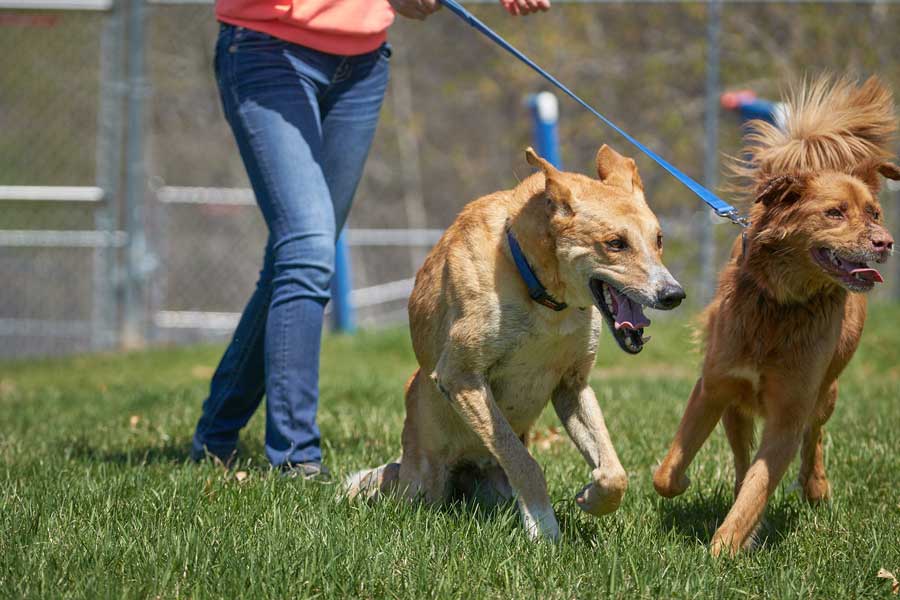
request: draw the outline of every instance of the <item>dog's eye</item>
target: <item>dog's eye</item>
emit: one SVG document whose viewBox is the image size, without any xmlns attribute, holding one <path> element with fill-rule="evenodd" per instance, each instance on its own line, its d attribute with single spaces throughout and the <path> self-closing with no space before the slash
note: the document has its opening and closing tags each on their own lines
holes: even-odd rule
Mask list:
<svg viewBox="0 0 900 600">
<path fill-rule="evenodd" d="M 827 217 L 834 219 L 844 219 L 844 214 L 840 209 L 836 208 L 831 208 L 825 212 Z"/>
<path fill-rule="evenodd" d="M 663 238 L 662 234 L 658 234 L 657 239 L 657 246 L 660 251 L 663 247 Z"/>
<path fill-rule="evenodd" d="M 606 244 L 608 248 L 615 251 L 619 251 L 624 250 L 627 246 L 626 242 L 621 238 L 614 238 L 607 241 Z"/>
</svg>

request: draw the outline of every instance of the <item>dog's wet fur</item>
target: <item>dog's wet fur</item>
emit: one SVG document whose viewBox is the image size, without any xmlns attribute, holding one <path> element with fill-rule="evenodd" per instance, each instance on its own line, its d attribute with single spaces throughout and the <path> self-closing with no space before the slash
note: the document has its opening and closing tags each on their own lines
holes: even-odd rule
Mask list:
<svg viewBox="0 0 900 600">
<path fill-rule="evenodd" d="M 767 502 L 799 449 L 801 460 L 798 484 L 811 504 L 827 499 L 831 492 L 823 461 L 822 428 L 834 410 L 838 392 L 837 379 L 857 348 L 866 318 L 866 293 L 883 279 L 872 263 L 883 263 L 893 251 L 893 240 L 885 228 L 877 196 L 881 177 L 900 179 L 900 169 L 891 162 L 890 148 L 897 124 L 892 95 L 875 77 L 860 85 L 848 80 L 823 79 L 800 87 L 787 101 L 787 126 L 783 131 L 763 122 L 752 122 L 743 159 L 733 169 L 754 201 L 745 243 L 735 240 L 730 261 L 721 274 L 716 294 L 704 315 L 705 355 L 701 378 L 697 381 L 669 452 L 654 475 L 655 489 L 668 498 L 684 493 L 690 483 L 685 470 L 720 419 L 735 456 L 735 502 L 711 541 L 712 554 L 733 554 L 750 544 Z M 751 460 L 755 415 L 765 420 L 758 451 Z"/>
<path fill-rule="evenodd" d="M 635 162 L 604 145 L 596 156 L 597 179 L 558 170 L 529 149 L 525 158 L 539 170 L 512 189 L 488 195 L 467 205 L 430 253 L 417 276 L 409 304 L 410 330 L 419 367 L 407 384 L 401 460 L 352 475 L 345 484 L 348 496 L 373 499 L 390 492 L 439 504 L 466 492 L 487 501 L 507 501 L 516 496 L 526 531 L 531 537 L 558 538 L 559 532 L 543 473 L 526 448 L 529 431 L 549 400 L 589 466 L 591 481 L 576 494 L 577 505 L 594 516 L 612 512 L 620 505 L 628 480 L 615 452 L 588 377 L 594 363 L 603 322 L 607 324 L 618 345 L 627 353 L 638 354 L 644 345 L 643 329 L 650 324 L 642 308 L 674 309 L 685 296 L 682 289 L 662 263 L 662 235 L 657 218 L 647 205 Z M 536 275 L 554 299 L 568 306 L 559 312 L 533 301 L 512 257 L 506 231 L 511 232 Z"/>
</svg>

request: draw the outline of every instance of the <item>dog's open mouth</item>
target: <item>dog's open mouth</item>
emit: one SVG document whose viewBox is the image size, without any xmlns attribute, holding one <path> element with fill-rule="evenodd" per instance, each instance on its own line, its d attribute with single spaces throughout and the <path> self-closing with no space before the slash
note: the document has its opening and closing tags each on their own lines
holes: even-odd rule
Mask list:
<svg viewBox="0 0 900 600">
<path fill-rule="evenodd" d="M 645 344 L 651 338 L 643 336 L 644 328 L 650 325 L 650 320 L 644 315 L 642 305 L 634 301 L 611 285 L 598 278 L 591 278 L 590 287 L 596 306 L 603 316 L 619 346 L 627 353 L 636 354 L 640 352 Z"/>
<path fill-rule="evenodd" d="M 870 267 L 865 261 L 855 261 L 840 257 L 834 250 L 822 247 L 811 250 L 812 256 L 815 262 L 824 270 L 852 291 L 870 291 L 876 283 L 880 283 L 884 281 L 879 271 Z"/>
</svg>

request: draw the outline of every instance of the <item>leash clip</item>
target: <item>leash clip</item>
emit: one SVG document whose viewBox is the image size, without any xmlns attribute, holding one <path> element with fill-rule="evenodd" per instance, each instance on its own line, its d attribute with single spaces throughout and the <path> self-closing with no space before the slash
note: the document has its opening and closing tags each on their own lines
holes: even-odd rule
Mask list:
<svg viewBox="0 0 900 600">
<path fill-rule="evenodd" d="M 732 223 L 744 229 L 750 228 L 751 223 L 749 219 L 739 214 L 736 208 L 731 207 L 723 210 L 715 210 L 717 216 L 727 219 Z"/>
</svg>

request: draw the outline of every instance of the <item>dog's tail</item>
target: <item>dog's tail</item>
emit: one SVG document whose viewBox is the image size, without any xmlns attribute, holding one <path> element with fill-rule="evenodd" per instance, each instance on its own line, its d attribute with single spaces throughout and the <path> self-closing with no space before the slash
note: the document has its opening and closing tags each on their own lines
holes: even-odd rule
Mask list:
<svg viewBox="0 0 900 600">
<path fill-rule="evenodd" d="M 732 162 L 731 169 L 734 175 L 744 180 L 744 190 L 748 179 L 755 185 L 777 174 L 805 171 L 835 170 L 846 172 L 866 161 L 889 158 L 893 154 L 891 148 L 897 128 L 892 92 L 873 76 L 860 85 L 850 79 L 824 76 L 814 81 L 801 83 L 787 93 L 784 105 L 786 121 L 781 128 L 762 121 L 753 121 L 749 124 L 741 157 Z"/>
</svg>

